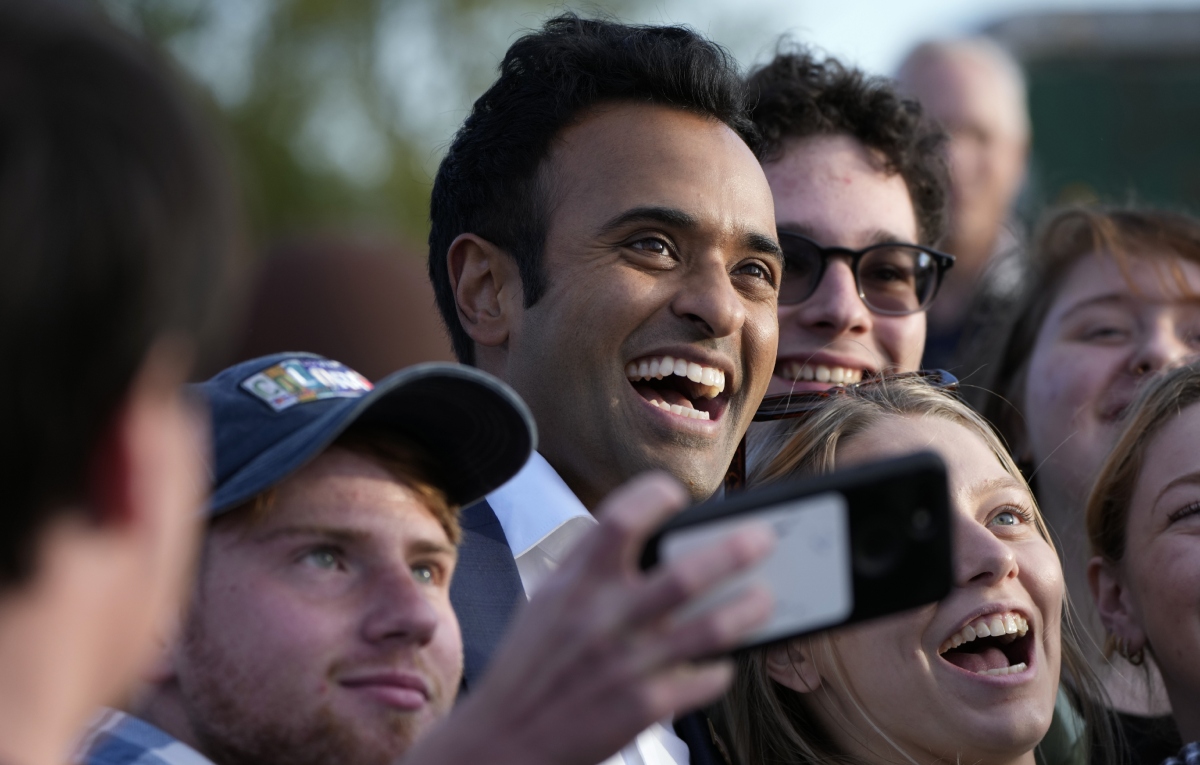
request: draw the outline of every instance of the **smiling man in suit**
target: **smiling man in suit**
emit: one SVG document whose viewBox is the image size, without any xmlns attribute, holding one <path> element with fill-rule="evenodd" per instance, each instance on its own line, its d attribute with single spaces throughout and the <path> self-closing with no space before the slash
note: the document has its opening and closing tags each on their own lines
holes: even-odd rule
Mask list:
<svg viewBox="0 0 1200 765">
<path fill-rule="evenodd" d="M 595 522 L 592 513 L 606 494 L 638 473 L 656 468 L 679 478 L 695 501 L 712 496 L 770 380 L 777 342 L 776 303 L 782 270 L 769 187 L 759 164 L 738 72 L 726 52 L 687 28 L 634 27 L 567 14 L 515 42 L 502 62 L 500 77 L 476 104 L 450 147 L 436 178 L 431 208 L 430 274 L 459 359 L 497 375 L 515 388 L 530 406 L 540 433 L 540 449 L 514 480 L 463 513 L 464 541 L 452 595 L 464 634 L 466 689 L 476 685 L 517 604 L 533 594 Z M 656 763 L 702 762 L 697 738 L 684 743 L 670 726 L 659 724 L 639 736 L 614 761 Z"/>
</svg>

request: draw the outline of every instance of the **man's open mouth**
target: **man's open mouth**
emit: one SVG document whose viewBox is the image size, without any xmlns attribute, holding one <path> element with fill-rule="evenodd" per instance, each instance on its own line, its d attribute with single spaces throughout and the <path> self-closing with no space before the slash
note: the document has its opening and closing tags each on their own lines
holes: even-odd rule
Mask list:
<svg viewBox="0 0 1200 765">
<path fill-rule="evenodd" d="M 1017 612 L 1000 612 L 979 617 L 945 640 L 939 648 L 939 655 L 948 662 L 962 669 L 978 674 L 991 676 L 1017 674 L 1026 670 L 1032 657 L 1034 635 L 1026 618 Z"/>
<path fill-rule="evenodd" d="M 727 397 L 724 392 L 726 374 L 724 370 L 671 356 L 643 357 L 629 363 L 625 370 L 626 376 L 638 394 L 654 406 L 679 416 L 699 420 L 717 420 L 727 405 Z"/>
</svg>

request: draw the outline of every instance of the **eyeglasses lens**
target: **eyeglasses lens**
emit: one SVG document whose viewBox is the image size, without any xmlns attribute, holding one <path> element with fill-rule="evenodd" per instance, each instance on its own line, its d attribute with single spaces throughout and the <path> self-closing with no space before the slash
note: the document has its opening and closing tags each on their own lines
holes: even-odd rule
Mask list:
<svg viewBox="0 0 1200 765">
<path fill-rule="evenodd" d="M 865 302 L 872 311 L 883 314 L 900 315 L 917 312 L 928 305 L 937 289 L 939 268 L 934 256 L 919 249 L 903 245 L 870 248 L 859 260 L 856 278 Z M 821 248 L 803 238 L 780 233 L 780 240 L 785 259 L 785 270 L 778 299 L 781 305 L 794 305 L 807 300 L 817 289 L 822 276 L 824 255 Z"/>
<path fill-rule="evenodd" d="M 932 298 L 937 286 L 938 269 L 936 261 L 930 254 L 918 249 L 901 245 L 872 249 L 863 256 L 858 265 L 857 280 L 866 304 L 874 311 L 885 314 L 900 315 L 917 312 L 927 305 Z"/>
<path fill-rule="evenodd" d="M 780 241 L 784 256 L 785 266 L 778 301 L 780 305 L 790 305 L 802 302 L 812 295 L 822 274 L 822 253 L 818 247 L 802 238 L 780 234 Z"/>
</svg>

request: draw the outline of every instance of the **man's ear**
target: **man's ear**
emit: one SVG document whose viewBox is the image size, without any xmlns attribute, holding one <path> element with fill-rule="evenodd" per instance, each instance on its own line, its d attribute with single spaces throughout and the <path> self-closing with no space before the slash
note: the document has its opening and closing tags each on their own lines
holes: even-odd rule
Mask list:
<svg viewBox="0 0 1200 765">
<path fill-rule="evenodd" d="M 1100 556 L 1091 558 L 1087 570 L 1089 585 L 1102 624 L 1107 634 L 1113 637 L 1118 643 L 1127 647 L 1128 651 L 1135 652 L 1145 648 L 1147 640 L 1140 618 L 1133 606 L 1132 592 L 1126 587 L 1118 567 Z"/>
<path fill-rule="evenodd" d="M 821 678 L 812 659 L 813 642 L 803 638 L 775 645 L 767 649 L 767 673 L 774 681 L 799 693 L 810 693 L 821 687 Z"/>
<path fill-rule="evenodd" d="M 521 278 L 515 260 L 500 247 L 474 234 L 461 234 L 452 242 L 447 253 L 449 276 L 460 322 L 468 335 L 478 344 L 491 347 L 503 346 L 508 340 L 511 330 L 524 305 Z"/>
</svg>

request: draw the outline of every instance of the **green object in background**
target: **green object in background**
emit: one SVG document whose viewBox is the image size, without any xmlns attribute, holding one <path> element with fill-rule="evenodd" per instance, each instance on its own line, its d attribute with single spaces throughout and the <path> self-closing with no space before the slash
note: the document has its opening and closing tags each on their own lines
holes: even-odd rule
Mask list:
<svg viewBox="0 0 1200 765">
<path fill-rule="evenodd" d="M 1033 133 L 1029 209 L 1083 202 L 1155 206 L 1200 214 L 1200 11 L 1161 11 L 1157 12 L 1056 13 L 1021 15 L 992 25 L 986 32 L 1014 53 L 1026 73 Z"/>
<path fill-rule="evenodd" d="M 1034 126 L 1033 159 L 1043 200 L 1052 204 L 1097 198 L 1106 202 L 1164 205 L 1200 211 L 1200 58 L 1162 58 L 1114 56 L 1110 58 L 1050 60 L 1038 61 L 1027 66 L 1030 107 Z"/>
</svg>

